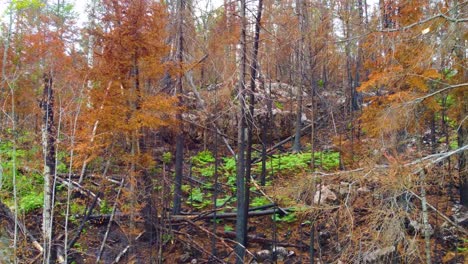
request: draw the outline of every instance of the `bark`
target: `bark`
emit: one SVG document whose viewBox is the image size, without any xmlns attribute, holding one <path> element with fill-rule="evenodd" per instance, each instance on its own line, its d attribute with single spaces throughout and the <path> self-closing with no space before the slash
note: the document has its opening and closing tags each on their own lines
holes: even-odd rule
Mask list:
<svg viewBox="0 0 468 264">
<path fill-rule="evenodd" d="M 427 205 L 425 185 L 425 172 L 423 169 L 420 173 L 421 189 L 421 196 L 422 212 L 423 224 L 424 228 L 423 233 L 425 242 L 425 246 L 426 264 L 431 264 L 431 253 L 430 236 L 429 219 Z"/>
<path fill-rule="evenodd" d="M 466 48 L 465 39 L 463 36 L 464 28 L 462 25 L 463 23 L 452 22 L 450 26 L 455 38 L 450 48 L 452 48 L 456 57 L 458 65 L 456 66 L 463 81 L 468 80 L 468 71 L 466 68 Z M 460 203 L 466 207 L 468 207 L 468 175 L 467 166 L 468 150 L 465 150 L 458 155 L 459 185 Z M 466 103 L 462 103 L 459 116 L 460 124 L 457 131 L 458 143 L 458 147 L 462 147 L 468 144 L 468 122 L 466 118 L 468 115 L 468 104 L 466 104 L 468 98 L 468 94 L 466 91 L 459 96 L 461 96 L 460 101 Z M 453 1 L 450 12 L 451 17 L 456 18 L 463 14 L 463 10 L 459 9 L 463 7 L 461 1 Z"/>
<path fill-rule="evenodd" d="M 55 259 L 51 245 L 53 232 L 52 213 L 52 198 L 53 194 L 52 183 L 52 174 L 55 170 L 55 139 L 54 116 L 53 108 L 54 108 L 53 80 L 50 73 L 46 73 L 43 77 L 44 85 L 43 96 L 41 104 L 43 112 L 42 141 L 44 160 L 43 174 L 44 178 L 44 192 L 43 223 L 42 227 L 43 235 L 43 246 L 44 250 L 43 255 L 43 259 L 44 263 L 54 263 Z"/>
<path fill-rule="evenodd" d="M 299 22 L 299 27 L 298 29 L 302 34 L 298 44 L 297 51 L 297 62 L 299 74 L 298 79 L 299 77 L 300 82 L 297 88 L 297 99 L 295 129 L 295 134 L 294 141 L 292 149 L 295 152 L 300 152 L 302 148 L 300 140 L 301 138 L 302 118 L 303 96 L 303 87 L 305 83 L 306 76 L 305 75 L 305 54 L 304 50 L 307 26 L 306 25 L 306 8 L 304 0 L 297 0 L 297 11 Z"/>
<path fill-rule="evenodd" d="M 184 124 L 182 118 L 182 110 L 179 110 L 176 117 L 179 123 L 178 133 L 176 137 L 176 146 L 175 169 L 174 198 L 173 196 L 173 214 L 179 214 L 181 210 L 181 202 L 182 190 L 181 190 L 183 175 L 184 141 Z M 177 93 L 179 98 L 179 107 L 183 107 L 183 74 L 183 57 L 184 49 L 183 20 L 185 8 L 185 0 L 178 0 L 178 27 L 177 50 L 177 61 L 179 65 L 179 71 L 176 86 Z"/>
<path fill-rule="evenodd" d="M 245 177 L 246 181 L 245 192 L 245 209 L 244 207 L 246 217 L 245 226 L 244 228 L 247 230 L 248 214 L 249 209 L 250 183 L 252 163 L 252 148 L 253 138 L 254 120 L 255 98 L 254 93 L 255 95 L 256 86 L 255 82 L 258 71 L 258 63 L 259 41 L 260 37 L 261 21 L 263 5 L 263 0 L 259 0 L 258 5 L 256 17 L 255 28 L 254 45 L 252 55 L 250 78 L 249 105 L 248 126 L 247 148 L 246 159 L 246 168 Z M 247 246 L 247 242 L 247 234 L 245 234 L 245 242 Z"/>
<path fill-rule="evenodd" d="M 269 215 L 278 214 L 282 216 L 290 212 L 294 212 L 294 208 L 278 208 L 276 204 L 274 209 L 251 210 L 247 213 L 251 217 L 259 217 Z M 190 220 L 192 221 L 207 220 L 212 220 L 215 214 L 213 211 L 212 213 L 191 215 L 172 215 L 168 217 L 172 223 Z M 112 214 L 98 215 L 91 215 L 88 219 L 94 222 L 103 223 L 103 222 L 112 221 L 117 216 L 121 222 L 123 219 L 127 219 L 131 216 L 129 214 L 117 213 Z M 232 219 L 237 218 L 237 212 L 232 212 L 220 213 L 216 212 L 216 219 Z M 154 218 L 162 218 L 162 215 L 158 215 Z M 268 205 L 270 207 L 272 206 Z"/>
<path fill-rule="evenodd" d="M 460 191 L 460 203 L 466 207 L 468 207 L 468 174 L 467 170 L 466 161 L 468 157 L 468 150 L 463 150 L 465 151 L 460 152 L 458 156 L 458 163 Z M 464 124 L 461 124 L 457 132 L 458 138 L 458 146 L 466 146 L 468 143 L 468 125 L 466 125 L 467 121 L 465 121 Z M 464 108 L 465 115 L 468 112 L 468 107 L 465 103 Z M 467 96 L 465 93 L 465 99 L 468 100 Z"/>
<path fill-rule="evenodd" d="M 246 45 L 246 29 L 247 25 L 246 16 L 246 0 L 241 0 L 240 13 L 242 26 L 241 27 L 240 50 L 239 79 L 238 87 L 239 105 L 238 130 L 238 147 L 236 181 L 237 190 L 236 192 L 237 202 L 236 225 L 236 241 L 237 243 L 235 249 L 236 259 L 236 263 L 240 264 L 244 263 L 245 247 L 245 238 L 247 233 L 246 224 L 247 220 L 245 198 L 246 200 L 245 177 L 245 158 L 244 154 L 245 148 L 245 115 L 246 111 L 245 98 L 246 64 L 247 49 Z"/>
</svg>

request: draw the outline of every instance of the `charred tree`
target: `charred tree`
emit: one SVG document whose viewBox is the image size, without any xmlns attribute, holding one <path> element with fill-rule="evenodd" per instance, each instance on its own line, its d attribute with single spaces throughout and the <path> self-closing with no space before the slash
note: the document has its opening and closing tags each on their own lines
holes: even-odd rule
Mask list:
<svg viewBox="0 0 468 264">
<path fill-rule="evenodd" d="M 247 220 L 246 209 L 247 205 L 245 203 L 246 199 L 245 172 L 245 146 L 246 142 L 245 135 L 246 124 L 245 117 L 246 112 L 245 93 L 246 71 L 246 58 L 247 54 L 246 31 L 247 26 L 246 15 L 246 0 L 241 0 L 240 12 L 241 20 L 240 52 L 241 57 L 239 64 L 239 79 L 237 87 L 238 87 L 239 105 L 238 130 L 238 147 L 236 175 L 236 183 L 237 189 L 236 193 L 237 201 L 236 228 L 236 241 L 237 243 L 235 249 L 236 259 L 236 263 L 240 264 L 244 263 L 245 247 L 245 238 L 247 234 L 246 224 Z"/>
<path fill-rule="evenodd" d="M 173 209 L 173 214 L 179 214 L 181 210 L 181 198 L 182 192 L 181 190 L 183 174 L 184 145 L 184 126 L 182 118 L 182 110 L 179 109 L 176 118 L 178 122 L 178 132 L 176 138 L 176 145 L 175 168 L 175 184 L 174 188 Z M 183 62 L 184 44 L 183 25 L 183 21 L 185 6 L 185 0 L 178 0 L 178 24 L 177 51 L 178 75 L 176 85 L 176 92 L 178 96 L 178 101 L 179 107 L 183 106 L 183 74 Z"/>
</svg>

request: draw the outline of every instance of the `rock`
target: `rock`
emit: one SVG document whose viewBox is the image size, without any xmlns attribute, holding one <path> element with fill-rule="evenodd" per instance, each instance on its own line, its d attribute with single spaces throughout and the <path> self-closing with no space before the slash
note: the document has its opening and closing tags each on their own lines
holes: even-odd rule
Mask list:
<svg viewBox="0 0 468 264">
<path fill-rule="evenodd" d="M 261 250 L 255 253 L 255 261 L 258 263 L 271 263 L 269 262 L 273 260 L 281 261 L 285 260 L 287 258 L 295 255 L 295 251 L 288 251 L 286 248 L 282 247 L 276 247 L 272 249 L 274 250 Z"/>
<path fill-rule="evenodd" d="M 270 260 L 272 255 L 272 254 L 270 250 L 262 250 L 255 253 L 256 262 L 261 263 L 267 260 Z"/>
<path fill-rule="evenodd" d="M 326 186 L 322 186 L 320 191 L 317 191 L 314 196 L 314 203 L 317 204 L 321 204 L 329 202 L 335 201 L 337 198 L 336 194 L 332 191 Z"/>
<path fill-rule="evenodd" d="M 288 256 L 289 252 L 286 248 L 282 247 L 275 247 L 273 250 L 273 255 L 274 259 L 282 261 L 283 260 Z"/>
</svg>

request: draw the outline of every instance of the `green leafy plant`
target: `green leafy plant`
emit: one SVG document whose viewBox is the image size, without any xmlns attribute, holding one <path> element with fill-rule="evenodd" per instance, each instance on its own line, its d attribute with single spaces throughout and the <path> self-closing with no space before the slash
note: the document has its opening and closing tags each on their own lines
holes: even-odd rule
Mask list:
<svg viewBox="0 0 468 264">
<path fill-rule="evenodd" d="M 277 213 L 274 217 L 272 215 L 273 220 L 277 222 L 293 223 L 293 222 L 297 221 L 297 217 L 295 213 L 293 212 L 291 212 L 287 214 L 282 216 L 281 215 Z"/>
<path fill-rule="evenodd" d="M 172 159 L 172 153 L 170 152 L 165 152 L 164 154 L 163 152 L 162 158 L 163 162 L 167 164 L 171 163 Z"/>
<path fill-rule="evenodd" d="M 20 211 L 25 212 L 23 213 L 28 213 L 36 209 L 41 208 L 42 208 L 44 200 L 43 193 L 34 193 L 32 192 L 20 198 L 19 207 Z"/>
<path fill-rule="evenodd" d="M 291 153 L 284 155 L 275 155 L 266 162 L 267 166 L 267 170 L 277 172 L 285 173 L 289 172 L 293 173 L 298 172 L 302 170 L 306 170 L 306 171 L 310 169 L 311 153 Z M 325 170 L 330 170 L 338 168 L 339 164 L 339 152 L 315 152 L 314 155 L 314 161 L 316 166 L 321 166 Z M 255 168 L 255 172 L 260 173 L 261 171 L 261 164 L 257 163 Z"/>
<path fill-rule="evenodd" d="M 194 188 L 190 194 L 186 203 L 198 209 L 202 209 L 211 204 L 211 199 L 208 198 L 212 195 L 210 194 L 204 194 L 201 188 L 197 187 L 198 188 Z"/>
<path fill-rule="evenodd" d="M 231 196 L 225 196 L 224 198 L 220 198 L 216 199 L 216 206 L 219 207 L 224 205 L 230 202 L 236 201 L 235 200 L 235 198 Z"/>
<path fill-rule="evenodd" d="M 110 214 L 112 211 L 111 205 L 110 207 L 107 201 L 103 199 L 100 206 L 100 213 L 103 214 Z"/>
<path fill-rule="evenodd" d="M 209 150 L 205 150 L 198 153 L 193 158 L 192 156 L 192 161 L 195 166 L 196 166 L 204 165 L 208 163 L 212 163 L 216 160 L 215 159 L 212 154 Z"/>
<path fill-rule="evenodd" d="M 213 176 L 215 172 L 215 168 L 213 164 L 215 160 L 215 159 L 210 151 L 206 150 L 198 153 L 196 156 L 192 157 L 193 167 L 193 172 L 198 175 L 205 177 L 211 177 Z"/>
<path fill-rule="evenodd" d="M 230 232 L 234 230 L 234 229 L 232 226 L 228 225 L 224 225 L 224 231 L 226 232 Z"/>
<path fill-rule="evenodd" d="M 266 197 L 262 196 L 263 197 L 254 197 L 252 200 L 250 205 L 253 207 L 257 207 L 269 204 L 271 203 Z"/>
<path fill-rule="evenodd" d="M 281 110 L 285 109 L 284 108 L 284 105 L 281 103 L 277 101 L 274 102 L 275 107 Z"/>
</svg>

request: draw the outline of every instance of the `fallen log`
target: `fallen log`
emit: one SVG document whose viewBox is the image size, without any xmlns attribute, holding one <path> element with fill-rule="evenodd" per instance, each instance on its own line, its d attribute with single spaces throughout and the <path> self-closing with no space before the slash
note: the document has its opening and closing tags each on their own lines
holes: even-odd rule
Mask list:
<svg viewBox="0 0 468 264">
<path fill-rule="evenodd" d="M 101 193 L 98 193 L 96 197 L 94 199 L 85 216 L 82 220 L 75 235 L 72 240 L 68 243 L 67 248 L 68 249 L 73 248 L 73 247 L 78 240 L 85 226 L 85 224 L 88 220 L 93 210 L 97 204 L 97 201 Z"/>
<path fill-rule="evenodd" d="M 29 232 L 24 224 L 18 220 L 16 223 L 20 230 L 31 242 L 33 247 L 37 250 L 42 253 L 43 252 L 43 248 L 36 238 Z M 9 208 L 0 200 L 0 218 L 4 217 L 13 225 L 15 225 L 15 218 L 13 214 Z"/>
<path fill-rule="evenodd" d="M 173 221 L 173 222 L 190 220 L 194 221 L 203 220 L 212 220 L 214 216 L 214 213 L 205 214 L 201 214 L 181 215 L 172 215 L 168 216 L 169 220 Z M 295 208 L 284 208 L 270 209 L 255 211 L 254 212 L 255 208 L 251 208 L 253 209 L 248 212 L 249 217 L 258 217 L 267 215 L 271 215 L 277 213 L 281 215 L 286 214 L 283 212 L 293 212 Z M 110 214 L 104 214 L 102 215 L 90 215 L 88 219 L 91 221 L 97 221 L 102 223 L 109 221 L 112 215 Z M 236 212 L 227 212 L 223 213 L 216 213 L 216 218 L 221 219 L 236 218 Z M 131 216 L 128 214 L 121 213 L 117 213 L 112 216 L 116 218 L 128 218 Z M 160 214 L 157 218 L 161 218 Z M 271 204 L 267 206 L 272 206 Z"/>
<path fill-rule="evenodd" d="M 77 190 L 82 194 L 86 196 L 90 196 L 95 199 L 96 199 L 100 206 L 102 202 L 102 201 L 98 196 L 98 195 L 89 190 L 85 188 L 80 184 L 78 182 L 72 181 L 69 182 L 68 180 L 57 176 L 57 180 L 63 184 Z"/>
</svg>

